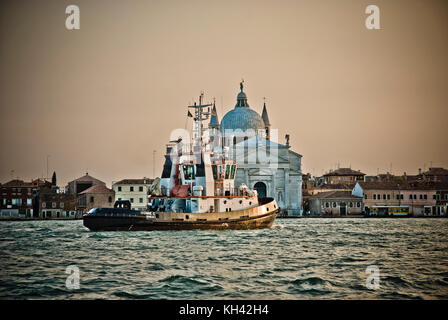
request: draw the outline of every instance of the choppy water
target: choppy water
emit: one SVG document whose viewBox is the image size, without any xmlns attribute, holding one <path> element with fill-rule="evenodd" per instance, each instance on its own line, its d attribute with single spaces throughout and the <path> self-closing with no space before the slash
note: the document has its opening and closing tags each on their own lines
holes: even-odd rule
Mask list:
<svg viewBox="0 0 448 320">
<path fill-rule="evenodd" d="M 278 219 L 272 229 L 252 231 L 183 231 L 161 232 L 91 232 L 84 228 L 81 221 L 0 222 L 0 297 L 16 299 L 89 299 L 93 298 L 118 299 L 420 299 L 448 299 L 448 219 L 319 219 Z M 380 288 L 372 291 L 366 288 L 366 268 L 370 265 L 377 265 L 380 270 Z M 77 265 L 80 271 L 80 289 L 66 289 L 66 268 L 70 265 Z"/>
</svg>

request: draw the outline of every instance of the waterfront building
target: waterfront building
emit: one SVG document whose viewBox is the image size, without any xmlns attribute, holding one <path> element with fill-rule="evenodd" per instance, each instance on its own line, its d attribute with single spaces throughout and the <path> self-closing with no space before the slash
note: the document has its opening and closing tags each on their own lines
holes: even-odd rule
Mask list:
<svg viewBox="0 0 448 320">
<path fill-rule="evenodd" d="M 331 171 L 323 175 L 325 184 L 355 184 L 355 183 L 360 181 L 364 181 L 364 178 L 365 174 L 359 171 L 353 170 L 350 168 L 339 168 L 335 170 L 329 170 Z"/>
<path fill-rule="evenodd" d="M 275 198 L 284 215 L 300 216 L 302 212 L 302 186 L 301 155 L 291 150 L 289 135 L 285 135 L 285 144 L 272 141 L 278 138 L 272 134 L 266 103 L 264 103 L 261 117 L 255 110 L 250 108 L 246 94 L 243 90 L 243 83 L 241 83 L 235 107 L 225 114 L 218 127 L 217 121 L 216 108 L 214 112 L 215 118 L 211 118 L 209 126 L 211 135 L 220 135 L 220 137 L 214 136 L 213 138 L 218 148 L 221 140 L 224 148 L 228 148 L 232 158 L 238 163 L 235 179 L 235 187 L 246 185 L 251 189 L 255 189 L 260 197 L 271 197 Z"/>
<path fill-rule="evenodd" d="M 437 202 L 438 197 L 437 194 L 441 194 L 444 190 L 448 189 L 446 185 L 442 183 L 419 181 L 398 183 L 396 182 L 361 182 L 357 183 L 352 192 L 353 195 L 362 196 L 364 204 L 364 209 L 367 214 L 371 208 L 379 208 L 380 215 L 387 215 L 390 207 L 407 207 L 410 215 L 415 216 L 425 216 L 446 215 L 446 202 Z"/>
<path fill-rule="evenodd" d="M 145 177 L 141 179 L 124 179 L 114 183 L 113 184 L 112 188 L 115 193 L 115 201 L 123 201 L 128 200 L 131 204 L 131 208 L 143 211 L 147 210 L 148 202 L 148 192 L 154 180 Z"/>
<path fill-rule="evenodd" d="M 332 191 L 326 192 L 319 193 L 310 197 L 309 202 L 310 211 L 310 215 L 327 216 L 332 216 L 336 217 L 341 216 L 360 216 L 363 214 L 363 210 L 362 197 L 357 196 L 353 195 L 351 191 Z"/>
<path fill-rule="evenodd" d="M 316 186 L 311 189 L 307 191 L 312 195 L 316 195 L 323 192 L 342 191 L 352 191 L 355 185 L 355 183 L 340 183 L 336 184 L 321 184 Z"/>
<path fill-rule="evenodd" d="M 81 215 L 77 214 L 76 209 L 76 195 L 72 194 L 57 193 L 49 189 L 42 189 L 38 196 L 39 204 L 39 218 L 46 219 L 70 219 L 81 218 Z"/>
<path fill-rule="evenodd" d="M 102 181 L 91 176 L 87 173 L 85 175 L 81 177 L 69 182 L 65 188 L 65 193 L 72 194 L 79 194 L 85 190 L 86 190 L 91 187 L 97 185 L 107 185 Z"/>
<path fill-rule="evenodd" d="M 38 217 L 38 211 L 39 213 L 37 197 L 41 188 L 52 188 L 51 182 L 41 179 L 37 179 L 27 182 L 17 179 L 15 179 L 1 185 L 0 202 L 0 218 L 34 218 Z"/>
<path fill-rule="evenodd" d="M 87 213 L 90 209 L 95 208 L 113 208 L 114 206 L 115 192 L 111 189 L 102 184 L 97 184 L 81 192 L 77 196 L 77 214 L 80 215 Z"/>
</svg>

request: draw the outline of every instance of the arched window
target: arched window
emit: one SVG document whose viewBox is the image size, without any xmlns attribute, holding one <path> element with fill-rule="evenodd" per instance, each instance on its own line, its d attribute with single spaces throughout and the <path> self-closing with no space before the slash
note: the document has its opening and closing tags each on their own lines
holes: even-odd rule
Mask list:
<svg viewBox="0 0 448 320">
<path fill-rule="evenodd" d="M 325 205 L 326 208 L 329 208 L 330 206 L 329 202 L 326 202 Z"/>
</svg>

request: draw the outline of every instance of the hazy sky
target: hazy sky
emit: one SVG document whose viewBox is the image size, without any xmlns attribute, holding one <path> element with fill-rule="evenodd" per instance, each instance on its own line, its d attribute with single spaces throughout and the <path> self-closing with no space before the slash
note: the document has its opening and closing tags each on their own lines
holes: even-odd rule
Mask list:
<svg viewBox="0 0 448 320">
<path fill-rule="evenodd" d="M 230 0 L 129 1 L 43 1 L 1 0 L 0 9 L 0 182 L 7 182 L 12 176 L 27 180 L 46 174 L 46 159 L 49 154 L 49 174 L 56 170 L 60 186 L 88 172 L 108 184 L 121 178 L 151 177 L 153 170 L 153 150 L 157 150 L 156 159 L 156 175 L 160 174 L 163 163 L 163 151 L 172 129 L 186 127 L 186 107 L 203 90 L 208 101 L 216 97 L 219 119 L 234 106 L 242 77 L 251 108 L 260 113 L 265 95 L 272 127 L 279 129 L 282 144 L 286 133 L 290 133 L 292 149 L 303 155 L 303 171 L 319 175 L 337 165 L 359 169 L 368 174 L 390 170 L 395 174 L 412 173 L 431 165 L 448 167 L 447 123 L 448 119 L 448 1 L 374 0 L 329 1 L 317 0 L 234 1 Z M 65 27 L 65 7 L 70 4 L 79 5 L 81 15 L 81 30 L 68 31 Z M 367 30 L 365 9 L 370 3 L 380 7 L 381 30 Z"/>
</svg>

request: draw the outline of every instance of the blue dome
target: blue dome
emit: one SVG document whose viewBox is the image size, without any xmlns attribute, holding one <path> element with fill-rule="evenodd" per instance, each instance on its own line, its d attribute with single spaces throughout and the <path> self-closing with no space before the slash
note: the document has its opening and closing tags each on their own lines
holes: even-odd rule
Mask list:
<svg viewBox="0 0 448 320">
<path fill-rule="evenodd" d="M 225 134 L 225 130 L 235 130 L 239 129 L 244 131 L 250 129 L 254 129 L 255 133 L 260 129 L 265 129 L 265 125 L 263 120 L 259 114 L 255 111 L 249 108 L 238 107 L 228 112 L 223 118 L 220 125 L 221 132 Z"/>
<path fill-rule="evenodd" d="M 246 94 L 243 91 L 243 82 L 241 82 L 240 87 L 241 91 L 237 94 L 237 102 L 234 109 L 228 112 L 223 118 L 220 125 L 221 134 L 225 134 L 225 130 L 237 130 L 239 129 L 243 131 L 250 130 L 255 130 L 254 134 L 256 135 L 259 129 L 265 130 L 265 123 L 261 116 L 255 111 L 250 108 L 248 103 Z"/>
</svg>

